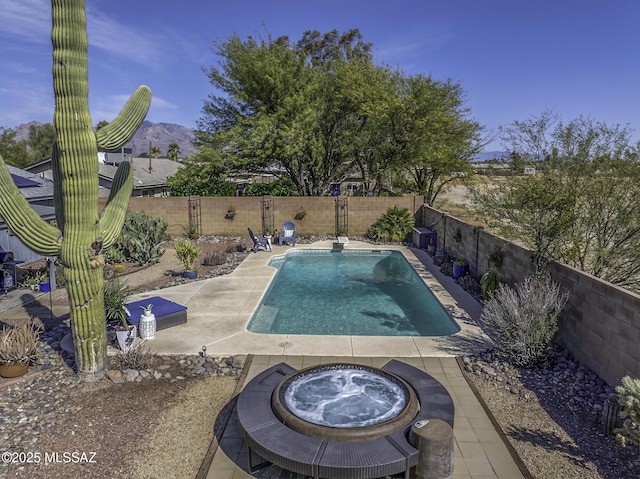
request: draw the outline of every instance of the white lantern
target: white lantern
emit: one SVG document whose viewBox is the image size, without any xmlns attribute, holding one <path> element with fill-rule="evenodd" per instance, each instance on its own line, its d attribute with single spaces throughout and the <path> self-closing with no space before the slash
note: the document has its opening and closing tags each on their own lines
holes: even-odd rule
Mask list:
<svg viewBox="0 0 640 479">
<path fill-rule="evenodd" d="M 143 339 L 153 339 L 155 335 L 157 325 L 155 315 L 151 311 L 151 304 L 149 307 L 145 308 L 143 313 L 140 317 L 139 326 L 140 337 Z"/>
</svg>

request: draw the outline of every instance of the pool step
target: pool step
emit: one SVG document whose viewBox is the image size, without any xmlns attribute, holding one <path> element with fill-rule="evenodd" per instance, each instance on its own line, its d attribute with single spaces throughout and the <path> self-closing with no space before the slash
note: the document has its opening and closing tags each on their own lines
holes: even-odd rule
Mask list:
<svg viewBox="0 0 640 479">
<path fill-rule="evenodd" d="M 250 330 L 254 332 L 265 333 L 270 333 L 274 322 L 279 310 L 279 308 L 274 307 L 265 305 L 261 305 L 255 317 L 251 326 Z"/>
</svg>

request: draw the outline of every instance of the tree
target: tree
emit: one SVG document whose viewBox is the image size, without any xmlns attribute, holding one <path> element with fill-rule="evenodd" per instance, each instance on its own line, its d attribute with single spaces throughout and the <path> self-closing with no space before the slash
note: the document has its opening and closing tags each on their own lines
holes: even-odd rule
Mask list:
<svg viewBox="0 0 640 479">
<path fill-rule="evenodd" d="M 243 191 L 243 196 L 296 196 L 297 192 L 295 186 L 291 180 L 285 177 L 286 178 L 280 178 L 270 183 L 253 183 L 247 186 Z"/>
<path fill-rule="evenodd" d="M 56 137 L 56 132 L 54 126 L 50 123 L 46 123 L 41 125 L 30 125 L 27 143 L 30 155 L 30 163 L 37 163 L 51 157 L 52 146 Z"/>
<path fill-rule="evenodd" d="M 393 150 L 393 158 L 396 174 L 395 183 L 404 191 L 409 191 L 422 195 L 426 204 L 432 206 L 438 195 L 449 185 L 456 180 L 472 173 L 469 159 L 482 148 L 480 136 L 482 129 L 479 123 L 467 118 L 470 110 L 464 106 L 464 92 L 460 84 L 450 81 L 436 81 L 429 76 L 417 75 L 399 79 L 399 102 L 391 113 L 391 133 L 394 145 Z"/>
<path fill-rule="evenodd" d="M 4 158 L 7 164 L 20 168 L 24 168 L 30 164 L 29 154 L 26 141 L 16 141 L 15 139 L 17 132 L 15 129 L 0 127 L 0 157 Z"/>
<path fill-rule="evenodd" d="M 152 157 L 154 158 L 158 158 L 161 153 L 161 151 L 159 147 L 155 146 L 153 147 L 152 147 L 150 152 Z"/>
<path fill-rule="evenodd" d="M 579 117 L 565 123 L 554 112 L 546 111 L 539 117 L 514 123 L 502 131 L 503 142 L 509 151 L 516 174 L 498 189 L 480 191 L 475 196 L 481 210 L 505 233 L 514 235 L 534 250 L 539 258 L 555 259 L 601 278 L 636 291 L 640 290 L 640 259 L 637 254 L 640 243 L 640 175 L 639 146 L 631 143 L 629 129 L 618 125 L 610 126 L 589 118 Z M 527 165 L 536 167 L 535 176 L 521 176 L 522 168 Z"/>
<path fill-rule="evenodd" d="M 71 313 L 71 326 L 75 347 L 75 357 L 78 373 L 84 380 L 98 380 L 106 374 L 106 330 L 104 306 L 103 275 L 104 261 L 102 251 L 114 243 L 122 227 L 132 187 L 132 172 L 130 163 L 124 161 L 116 171 L 110 196 L 101 214 L 98 209 L 98 150 L 115 151 L 130 140 L 144 119 L 151 101 L 150 90 L 144 86 L 138 88 L 113 122 L 94 133 L 88 107 L 87 45 L 85 3 L 81 0 L 52 0 L 53 87 L 55 100 L 54 123 L 56 141 L 53 145 L 52 156 L 56 226 L 43 221 L 16 188 L 4 163 L 0 157 L 0 212 L 11 230 L 27 247 L 40 254 L 59 258 L 63 267 Z"/>
<path fill-rule="evenodd" d="M 180 146 L 176 143 L 172 143 L 168 145 L 167 157 L 173 161 L 178 161 L 178 160 L 180 153 Z"/>
<path fill-rule="evenodd" d="M 226 180 L 228 171 L 225 167 L 219 154 L 216 150 L 206 148 L 202 148 L 192 157 L 184 162 L 184 166 L 179 169 L 175 174 L 167 179 L 167 184 L 172 196 L 234 196 L 236 189 L 236 183 Z"/>
<path fill-rule="evenodd" d="M 353 97 L 366 98 L 365 94 L 356 95 L 354 83 L 348 83 L 358 69 L 372 69 L 369 44 L 365 44 L 356 29 L 340 35 L 335 31 L 323 35 L 318 32 L 306 32 L 297 44 L 293 44 L 285 37 L 258 41 L 250 37 L 244 43 L 236 36 L 217 46 L 217 53 L 222 59 L 220 68 L 213 67 L 207 71 L 212 85 L 225 94 L 218 96 L 210 95 L 203 109 L 203 117 L 198 121 L 197 145 L 221 149 L 226 164 L 232 169 L 264 171 L 275 165 L 280 166 L 294 183 L 300 195 L 318 195 L 328 192 L 330 183 L 340 180 L 353 169 L 354 161 L 354 138 L 367 120 Z"/>
<path fill-rule="evenodd" d="M 219 66 L 207 70 L 210 82 L 221 95 L 210 95 L 205 104 L 196 135 L 198 145 L 219 149 L 231 170 L 267 171 L 277 166 L 293 181 L 300 195 L 320 195 L 328 193 L 331 183 L 342 181 L 356 173 L 360 175 L 369 193 L 376 193 L 395 176 L 395 184 L 405 191 L 419 192 L 430 205 L 446 185 L 471 169 L 467 161 L 479 148 L 479 124 L 466 118 L 469 110 L 463 106 L 463 92 L 461 86 L 450 81 L 438 82 L 424 76 L 406 77 L 388 67 L 373 64 L 370 43 L 364 42 L 359 31 L 355 29 L 344 33 L 307 31 L 297 43 L 291 43 L 287 37 L 241 40 L 235 35 L 217 46 L 216 52 L 221 59 Z"/>
</svg>

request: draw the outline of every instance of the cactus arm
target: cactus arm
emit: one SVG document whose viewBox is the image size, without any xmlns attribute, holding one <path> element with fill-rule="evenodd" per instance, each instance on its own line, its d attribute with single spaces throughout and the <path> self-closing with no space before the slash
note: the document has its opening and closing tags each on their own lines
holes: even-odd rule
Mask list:
<svg viewBox="0 0 640 479">
<path fill-rule="evenodd" d="M 143 122 L 151 103 L 151 91 L 147 86 L 141 85 L 133 94 L 127 102 L 117 117 L 110 123 L 96 132 L 97 145 L 99 150 L 104 151 L 115 151 L 120 149 L 130 140 Z"/>
<path fill-rule="evenodd" d="M 102 236 L 102 248 L 108 248 L 113 244 L 120 234 L 125 217 L 128 203 L 131 194 L 133 181 L 132 167 L 129 162 L 122 162 L 116 171 L 107 203 L 101 215 L 99 222 L 99 226 Z"/>
<path fill-rule="evenodd" d="M 5 221 L 13 233 L 30 249 L 39 254 L 47 256 L 57 256 L 60 251 L 62 239 L 60 231 L 43 220 L 32 208 L 16 186 L 1 156 L 0 157 L 0 210 Z"/>
</svg>

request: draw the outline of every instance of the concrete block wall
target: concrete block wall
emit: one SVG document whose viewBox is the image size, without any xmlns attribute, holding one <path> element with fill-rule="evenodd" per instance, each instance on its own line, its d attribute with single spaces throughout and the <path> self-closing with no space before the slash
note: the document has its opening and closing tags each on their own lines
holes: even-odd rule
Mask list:
<svg viewBox="0 0 640 479">
<path fill-rule="evenodd" d="M 205 235 L 246 236 L 248 226 L 257 233 L 262 233 L 262 220 L 261 197 L 199 197 L 200 203 L 201 233 Z M 298 234 L 302 236 L 323 235 L 334 235 L 336 226 L 336 202 L 334 197 L 270 197 L 273 202 L 273 220 L 275 229 L 281 229 L 282 224 L 288 220 L 294 221 Z M 409 195 L 401 197 L 339 197 L 347 200 L 347 210 L 348 232 L 349 236 L 364 236 L 370 226 L 391 207 L 407 208 L 414 215 L 422 208 L 422 197 Z M 184 234 L 184 229 L 189 223 L 189 197 L 130 198 L 129 207 L 131 211 L 141 210 L 152 217 L 161 217 L 169 223 L 168 234 L 174 236 Z M 236 210 L 234 220 L 225 219 L 225 215 L 230 206 Z M 302 208 L 307 212 L 303 220 L 294 220 L 294 216 Z M 100 198 L 103 208 L 107 198 Z"/>
<path fill-rule="evenodd" d="M 640 296 L 583 272 L 559 263 L 551 263 L 550 268 L 552 277 L 565 290 L 569 292 L 569 298 L 559 324 L 558 341 L 565 347 L 583 364 L 591 369 L 610 385 L 619 385 L 625 375 L 640 379 Z M 499 249 L 503 251 L 503 265 L 496 270 L 501 280 L 509 284 L 516 284 L 535 272 L 531 251 L 489 233 L 425 205 L 419 216 L 423 226 L 437 229 L 438 248 L 444 250 L 451 256 L 467 258 L 471 272 L 480 276 L 486 271 L 491 253 Z M 459 228 L 461 237 L 458 243 L 454 238 Z"/>
<path fill-rule="evenodd" d="M 610 385 L 618 385 L 624 375 L 640 379 L 640 296 L 624 289 L 563 264 L 553 263 L 551 267 L 552 276 L 570 295 L 560 326 L 559 340 L 568 349 L 584 364 L 596 373 Z"/>
</svg>

